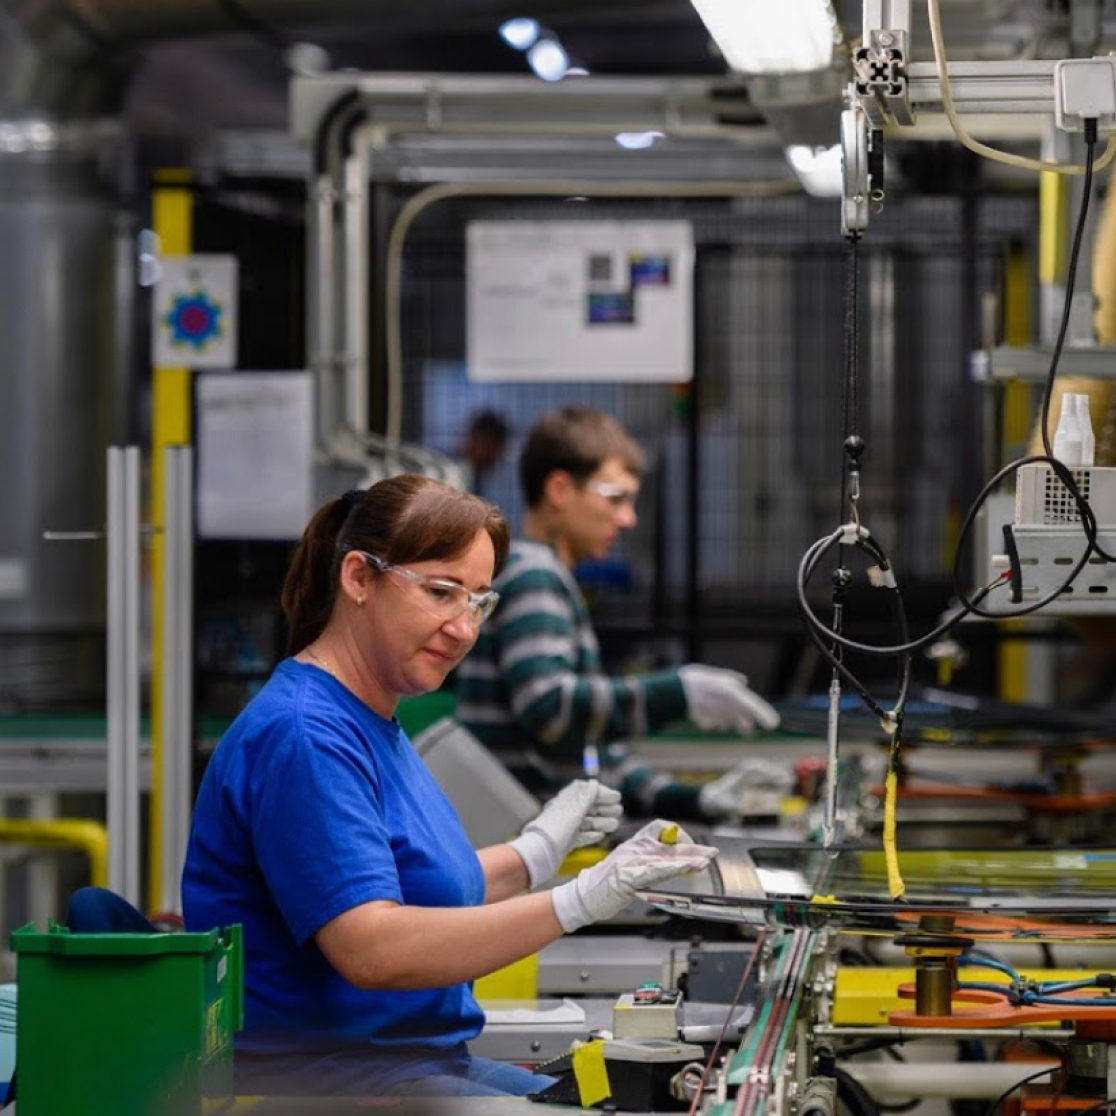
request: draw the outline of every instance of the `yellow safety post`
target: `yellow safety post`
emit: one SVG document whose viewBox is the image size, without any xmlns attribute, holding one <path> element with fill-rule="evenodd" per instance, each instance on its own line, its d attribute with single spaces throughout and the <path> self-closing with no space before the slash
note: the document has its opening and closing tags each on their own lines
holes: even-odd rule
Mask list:
<svg viewBox="0 0 1116 1116">
<path fill-rule="evenodd" d="M 1021 347 L 1030 344 L 1032 317 L 1030 273 L 1025 253 L 1016 248 L 1008 257 L 1005 275 L 1004 306 L 1004 340 L 1007 345 Z M 1026 448 L 1033 412 L 1032 389 L 1030 384 L 1017 380 L 1006 385 L 1003 398 L 1002 435 L 1006 459 L 1016 457 L 1020 447 Z M 1002 701 L 1019 703 L 1027 701 L 1027 644 L 1021 639 L 1010 638 L 999 641 L 997 652 L 997 694 Z M 1059 240 L 1049 244 L 1044 234 L 1040 249 L 1044 261 L 1041 269 L 1057 266 Z M 1025 627 L 1023 621 L 1004 621 L 1003 626 L 1006 633 L 1017 633 Z M 1044 189 L 1057 190 L 1057 180 L 1047 185 L 1046 179 L 1059 180 L 1061 175 L 1043 174 Z M 1064 199 L 1057 196 L 1045 204 L 1064 208 Z M 1043 234 L 1049 225 L 1044 213 Z"/>
<path fill-rule="evenodd" d="M 76 848 L 84 852 L 89 860 L 91 885 L 107 888 L 108 878 L 107 830 L 105 826 L 92 820 L 63 818 L 50 820 L 1 818 L 0 823 L 0 842 L 51 848 Z"/>
<path fill-rule="evenodd" d="M 156 366 L 152 371 L 152 423 L 150 469 L 150 522 L 155 529 L 151 537 L 152 670 L 150 682 L 151 778 L 149 821 L 149 895 L 152 908 L 162 905 L 162 759 L 161 718 L 163 704 L 161 651 L 163 632 L 162 586 L 164 570 L 163 452 L 166 446 L 189 444 L 192 439 L 191 377 L 189 368 Z M 180 256 L 192 253 L 194 195 L 190 171 L 169 169 L 156 172 L 152 200 L 152 228 L 157 237 L 161 256 Z"/>
</svg>

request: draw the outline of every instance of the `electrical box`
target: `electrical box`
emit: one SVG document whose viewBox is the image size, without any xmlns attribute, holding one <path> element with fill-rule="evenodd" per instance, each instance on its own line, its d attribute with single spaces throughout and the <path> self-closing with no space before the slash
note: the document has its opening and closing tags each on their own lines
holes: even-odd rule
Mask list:
<svg viewBox="0 0 1116 1116">
<path fill-rule="evenodd" d="M 643 985 L 634 992 L 621 995 L 614 1005 L 612 1030 L 616 1039 L 647 1038 L 677 1039 L 682 1021 L 682 998 L 679 990 L 665 989 L 658 985 Z"/>
</svg>

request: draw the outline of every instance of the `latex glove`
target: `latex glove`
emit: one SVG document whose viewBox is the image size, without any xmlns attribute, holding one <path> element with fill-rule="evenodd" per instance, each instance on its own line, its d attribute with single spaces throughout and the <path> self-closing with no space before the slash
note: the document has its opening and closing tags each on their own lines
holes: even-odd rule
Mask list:
<svg viewBox="0 0 1116 1116">
<path fill-rule="evenodd" d="M 704 818 L 715 819 L 734 818 L 740 815 L 742 797 L 746 788 L 756 789 L 762 788 L 785 794 L 789 792 L 793 786 L 794 777 L 792 772 L 784 767 L 752 756 L 742 761 L 720 777 L 703 785 L 699 792 L 699 810 Z"/>
<path fill-rule="evenodd" d="M 747 686 L 747 676 L 735 671 L 698 664 L 689 664 L 678 669 L 687 702 L 689 718 L 702 730 L 730 730 L 747 734 L 759 728 L 770 730 L 778 726 L 780 719 L 775 709 Z"/>
<path fill-rule="evenodd" d="M 553 878 L 569 851 L 596 843 L 617 829 L 622 812 L 620 792 L 591 779 L 571 782 L 546 804 L 539 816 L 525 826 L 520 836 L 510 843 L 526 864 L 531 887 L 536 887 Z"/>
<path fill-rule="evenodd" d="M 582 871 L 574 880 L 558 886 L 551 891 L 555 912 L 563 930 L 568 933 L 595 922 L 614 917 L 634 899 L 638 891 L 651 887 L 677 875 L 696 872 L 705 868 L 717 854 L 718 849 L 695 844 L 687 833 L 672 823 L 656 820 L 644 827 L 634 836 L 616 848 L 600 863 Z M 678 831 L 674 844 L 664 844 L 660 836 L 668 829 Z"/>
</svg>

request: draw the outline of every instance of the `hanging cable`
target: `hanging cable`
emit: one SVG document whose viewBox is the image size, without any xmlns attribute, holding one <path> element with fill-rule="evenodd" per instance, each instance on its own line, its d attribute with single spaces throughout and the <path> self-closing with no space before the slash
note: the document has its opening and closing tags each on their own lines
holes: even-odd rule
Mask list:
<svg viewBox="0 0 1116 1116">
<path fill-rule="evenodd" d="M 952 568 L 955 595 L 962 605 L 927 635 L 911 640 L 901 594 L 885 553 L 860 521 L 860 460 L 866 445 L 857 432 L 859 351 L 858 324 L 859 234 L 852 231 L 846 260 L 843 413 L 843 448 L 845 456 L 841 487 L 841 515 L 848 511 L 848 522 L 807 549 L 800 562 L 797 583 L 799 605 L 808 634 L 831 669 L 827 725 L 827 774 L 823 844 L 828 848 L 836 835 L 836 796 L 842 680 L 851 685 L 865 705 L 879 718 L 889 742 L 885 790 L 883 842 L 889 893 L 896 902 L 905 895 L 897 851 L 897 805 L 902 724 L 910 681 L 912 652 L 940 639 L 969 614 L 1000 619 L 1029 614 L 1043 608 L 1067 590 L 1094 553 L 1115 562 L 1098 544 L 1096 519 L 1068 467 L 1053 457 L 1047 428 L 1053 385 L 1068 329 L 1072 296 L 1091 194 L 1097 136 L 1096 120 L 1085 121 L 1084 195 L 1077 222 L 1069 264 L 1063 313 L 1044 390 L 1042 420 L 1044 455 L 1033 455 L 1006 465 L 984 487 L 963 521 Z M 1060 587 L 1020 609 L 993 612 L 980 606 L 994 589 L 1011 583 L 1012 573 L 1006 570 L 971 596 L 964 587 L 960 565 L 966 542 L 979 511 L 994 488 L 1026 464 L 1046 463 L 1065 487 L 1077 509 L 1086 543 L 1084 551 Z M 867 572 L 871 585 L 888 589 L 899 642 L 886 646 L 866 644 L 844 635 L 844 602 L 852 577 L 847 557 L 852 547 L 867 553 L 874 563 Z M 898 696 L 891 710 L 885 710 L 844 662 L 846 650 L 898 658 Z M 820 560 L 836 546 L 839 561 L 832 575 L 832 623 L 827 627 L 812 610 L 806 591 Z"/>
<path fill-rule="evenodd" d="M 1096 121 L 1087 121 L 1085 136 L 1087 148 L 1084 196 L 1077 223 L 1068 268 L 1065 303 L 1044 390 L 1043 431 L 1045 454 L 1024 457 L 1001 468 L 983 488 L 962 522 L 952 568 L 954 593 L 961 606 L 926 635 L 889 645 L 874 645 L 853 640 L 821 621 L 807 599 L 808 585 L 822 557 L 835 546 L 851 542 L 879 560 L 883 552 L 862 526 L 843 526 L 807 549 L 800 563 L 797 583 L 799 606 L 812 639 L 824 657 L 866 699 L 866 690 L 838 659 L 838 651 L 847 650 L 875 656 L 907 655 L 940 639 L 968 615 L 1003 620 L 1038 612 L 1063 594 L 1094 554 L 1109 562 L 1116 560 L 1098 544 L 1096 519 L 1070 470 L 1051 454 L 1047 425 L 1052 391 L 1068 327 L 1071 300 L 1089 206 L 1096 141 Z M 978 512 L 994 489 L 1025 465 L 1047 464 L 1065 487 L 1076 507 L 1087 546 L 1061 585 L 1039 599 L 1016 609 L 991 611 L 980 606 L 995 588 L 1010 584 L 1011 576 L 1007 570 L 970 596 L 966 590 L 961 567 L 966 542 L 973 529 Z M 877 702 L 866 700 L 866 704 L 878 717 L 884 712 Z"/>
</svg>

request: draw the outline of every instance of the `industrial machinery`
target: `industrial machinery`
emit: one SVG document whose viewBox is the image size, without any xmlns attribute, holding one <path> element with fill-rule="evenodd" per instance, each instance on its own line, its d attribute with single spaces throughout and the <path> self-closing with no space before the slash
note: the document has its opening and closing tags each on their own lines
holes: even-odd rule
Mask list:
<svg viewBox="0 0 1116 1116">
<path fill-rule="evenodd" d="M 756 942 L 752 977 L 757 1016 L 735 1049 L 709 1051 L 692 1107 L 708 1115 L 876 1113 L 878 1100 L 903 1101 L 905 1109 L 931 1097 L 990 1101 L 989 1114 L 1018 1089 L 1021 1112 L 1111 1112 L 1116 1106 L 1116 982 L 1109 970 L 1116 938 L 1114 851 L 1109 847 L 1014 844 L 1011 829 L 995 848 L 897 849 L 896 812 L 904 771 L 899 755 L 910 689 L 910 655 L 945 633 L 965 615 L 1019 615 L 1048 607 L 1064 612 L 1107 612 L 1113 547 L 1108 546 L 1110 471 L 1056 454 L 1045 431 L 1050 391 L 1065 338 L 1092 174 L 1116 152 L 1116 139 L 1100 159 L 1093 158 L 1098 135 L 1116 128 L 1116 63 L 1110 58 L 948 65 L 944 59 L 936 0 L 928 3 L 937 62 L 930 68 L 909 63 L 909 0 L 865 0 L 863 34 L 841 124 L 844 171 L 841 229 L 848 242 L 845 450 L 841 525 L 807 551 L 799 568 L 800 604 L 812 638 L 833 669 L 826 714 L 829 765 L 823 843 L 723 848 L 714 872 L 644 896 L 652 906 L 672 915 L 738 924 Z M 1083 175 L 1086 193 L 1075 237 L 1062 321 L 1049 371 L 1043 419 L 1044 452 L 1001 469 L 980 496 L 1019 474 L 1015 523 L 1004 535 L 1005 557 L 978 593 L 960 592 L 961 608 L 925 637 L 909 633 L 897 580 L 882 546 L 860 519 L 861 461 L 865 445 L 857 430 L 857 247 L 874 205 L 883 203 L 883 130 L 913 125 L 919 112 L 945 112 L 962 143 L 989 153 L 966 135 L 957 115 L 960 109 L 1047 114 L 1062 131 L 1084 135 L 1085 163 L 1073 166 L 1006 156 L 1020 166 Z M 846 685 L 865 703 L 887 750 L 881 850 L 842 845 L 838 811 L 838 740 Z M 854 552 L 866 557 L 869 581 L 891 601 L 896 637 L 891 647 L 868 647 L 847 637 L 845 609 Z M 898 660 L 897 697 L 891 705 L 874 699 L 845 662 L 849 651 L 891 656 Z M 1079 779 L 1081 754 L 1054 749 L 1050 775 L 1083 814 L 1087 801 Z M 823 624 L 806 597 L 810 578 L 834 554 L 832 621 Z M 890 1064 L 862 1059 L 918 1046 L 932 1060 Z M 996 611 L 981 605 L 996 590 L 1012 601 Z"/>
<path fill-rule="evenodd" d="M 794 1113 L 875 1112 L 877 1101 L 947 1099 L 1002 1101 L 1020 1085 L 1022 1112 L 1110 1110 L 1114 1089 L 1112 1040 L 1116 1034 L 1116 980 L 1104 969 L 1116 940 L 1116 919 L 1112 911 L 1114 850 L 1094 848 L 917 851 L 900 856 L 907 901 L 894 903 L 884 854 L 874 850 L 783 846 L 730 851 L 735 893 L 717 892 L 713 879 L 646 895 L 654 906 L 672 913 L 739 923 L 756 934 L 753 999 L 760 1010 L 740 1045 L 721 1061 L 711 1054 L 704 1070 L 705 1113 Z M 883 1063 L 863 1056 L 903 1048 L 911 1057 Z M 1073 950 L 1073 968 L 1058 968 L 1054 957 Z M 1027 1064 L 1013 1060 L 1024 1046 Z"/>
</svg>

